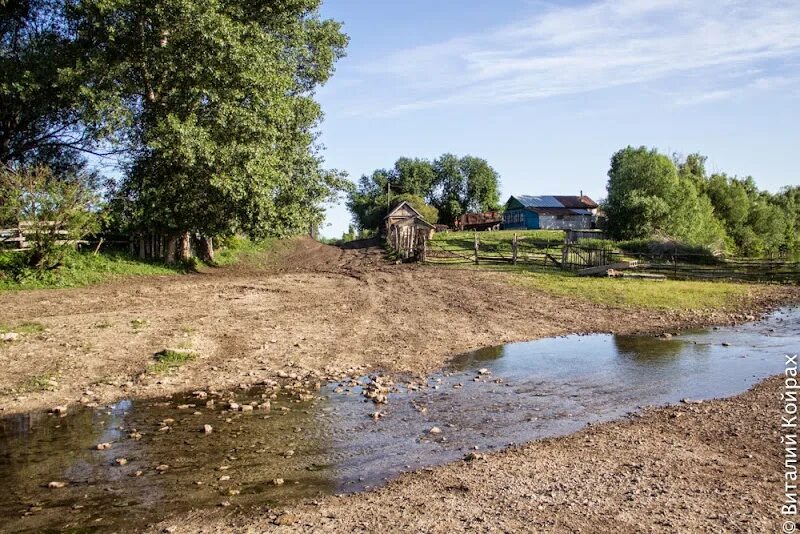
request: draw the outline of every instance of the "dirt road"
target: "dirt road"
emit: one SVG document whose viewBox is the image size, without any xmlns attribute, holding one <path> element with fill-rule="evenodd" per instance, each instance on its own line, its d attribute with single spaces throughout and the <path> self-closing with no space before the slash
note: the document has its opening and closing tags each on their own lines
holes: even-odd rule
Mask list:
<svg viewBox="0 0 800 534">
<path fill-rule="evenodd" d="M 286 369 L 298 374 L 312 373 L 324 379 L 357 368 L 422 374 L 439 367 L 452 355 L 477 347 L 574 332 L 615 332 L 660 331 L 702 324 L 730 322 L 736 314 L 665 313 L 660 311 L 620 309 L 590 304 L 580 298 L 557 297 L 510 284 L 506 273 L 393 264 L 387 261 L 380 247 L 342 249 L 303 239 L 291 242 L 261 262 L 211 269 L 185 276 L 135 278 L 79 289 L 8 292 L 0 294 L 0 324 L 17 325 L 31 321 L 42 325 L 45 330 L 0 345 L 0 411 L 8 413 L 75 402 L 103 402 L 123 397 L 155 395 L 198 387 L 228 387 L 258 382 Z M 146 372 L 155 353 L 166 348 L 193 349 L 199 357 L 166 377 Z M 751 298 L 742 303 L 742 311 L 758 311 L 787 296 L 786 291 L 754 286 Z"/>
</svg>

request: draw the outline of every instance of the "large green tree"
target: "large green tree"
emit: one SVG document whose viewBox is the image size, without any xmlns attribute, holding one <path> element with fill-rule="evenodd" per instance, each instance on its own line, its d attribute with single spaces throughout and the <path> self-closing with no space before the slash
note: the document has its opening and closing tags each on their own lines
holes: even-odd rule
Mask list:
<svg viewBox="0 0 800 534">
<path fill-rule="evenodd" d="M 499 209 L 499 174 L 483 159 L 471 156 L 458 157 L 452 154 L 444 154 L 433 161 L 416 158 L 399 158 L 391 169 L 378 169 L 369 175 L 363 175 L 354 190 L 350 193 L 347 204 L 357 225 L 362 229 L 377 229 L 388 209 L 396 205 L 394 199 L 400 198 L 408 200 L 419 209 L 430 219 L 435 217 L 441 222 L 450 224 L 463 213 L 487 211 Z"/>
<path fill-rule="evenodd" d="M 237 230 L 255 236 L 292 234 L 319 224 L 323 216 L 321 204 L 346 185 L 340 174 L 324 170 L 315 143 L 315 130 L 321 118 L 321 109 L 314 99 L 314 89 L 331 77 L 335 61 L 343 55 L 347 40 L 338 23 L 319 18 L 319 0 L 82 0 L 74 4 L 71 14 L 81 46 L 97 51 L 90 61 L 107 66 L 106 77 L 117 89 L 117 103 L 133 125 L 123 131 L 131 155 L 125 178 L 115 196 L 132 230 L 164 232 L 174 238 L 196 232 L 206 236 Z"/>
<path fill-rule="evenodd" d="M 704 159 L 694 156 L 689 158 L 685 164 L 677 167 L 670 158 L 646 147 L 635 148 L 630 146 L 613 154 L 609 172 L 608 195 L 604 208 L 608 217 L 608 231 L 614 237 L 620 239 L 633 239 L 660 236 L 676 238 L 695 244 L 709 245 L 719 249 L 723 248 L 726 236 L 722 224 L 715 218 L 713 207 L 709 199 L 698 190 L 697 181 L 704 172 Z"/>
<path fill-rule="evenodd" d="M 61 0 L 6 0 L 0 2 L 0 164 L 9 169 L 19 169 L 24 166 L 48 165 L 57 177 L 62 174 L 71 174 L 85 166 L 85 155 L 89 153 L 105 155 L 115 152 L 102 144 L 109 132 L 102 127 L 115 124 L 120 117 L 114 117 L 107 105 L 108 100 L 94 80 L 99 80 L 105 73 L 104 68 L 93 72 L 89 63 L 85 61 L 87 51 L 76 43 L 75 34 L 66 17 L 66 2 Z"/>
</svg>

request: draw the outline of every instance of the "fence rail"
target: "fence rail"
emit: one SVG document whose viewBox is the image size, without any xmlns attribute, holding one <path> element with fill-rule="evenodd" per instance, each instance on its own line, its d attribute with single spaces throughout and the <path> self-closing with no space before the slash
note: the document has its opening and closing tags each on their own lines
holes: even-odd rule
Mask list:
<svg viewBox="0 0 800 534">
<path fill-rule="evenodd" d="M 571 271 L 580 274 L 604 275 L 610 270 L 649 274 L 678 279 L 717 280 L 737 280 L 742 281 L 800 283 L 800 263 L 786 260 L 727 257 L 717 257 L 699 254 L 682 254 L 677 251 L 656 253 L 628 253 L 617 249 L 612 245 L 601 245 L 564 241 L 549 241 L 521 238 L 516 235 L 510 240 L 482 242 L 477 232 L 471 239 L 426 240 L 424 244 L 424 258 L 428 263 L 449 264 L 504 264 Z"/>
</svg>

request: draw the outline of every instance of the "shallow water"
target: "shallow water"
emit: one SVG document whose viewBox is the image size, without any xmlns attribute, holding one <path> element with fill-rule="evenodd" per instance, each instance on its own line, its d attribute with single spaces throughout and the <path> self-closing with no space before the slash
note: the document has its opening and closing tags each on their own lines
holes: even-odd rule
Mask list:
<svg viewBox="0 0 800 534">
<path fill-rule="evenodd" d="M 238 403 L 263 402 L 264 388 L 220 393 L 213 407 L 189 394 L 154 400 L 127 400 L 101 408 L 72 408 L 66 417 L 37 413 L 0 418 L 0 527 L 5 531 L 81 530 L 126 531 L 193 508 L 223 505 L 276 507 L 301 499 L 312 500 L 321 495 L 363 490 L 405 471 L 455 460 L 476 446 L 483 451 L 538 438 L 566 434 L 593 422 L 608 420 L 645 406 L 676 402 L 683 398 L 702 399 L 730 396 L 783 369 L 785 354 L 797 352 L 800 345 L 800 308 L 777 311 L 765 321 L 729 328 L 684 333 L 671 339 L 609 335 L 567 336 L 480 350 L 458 357 L 444 373 L 431 376 L 416 392 L 399 385 L 389 396 L 389 404 L 377 406 L 360 395 L 367 377 L 326 386 L 311 400 L 301 401 L 281 393 L 268 411 L 232 412 L 225 408 L 232 395 Z M 49 481 L 69 482 L 65 488 L 47 489 Z M 112 442 L 110 450 L 94 450 L 97 443 Z M 377 421 L 369 416 L 378 409 L 386 415 Z M 204 423 L 214 426 L 211 434 L 202 433 Z M 154 469 L 161 464 L 170 466 L 162 473 Z M 442 431 L 436 435 L 428 432 L 434 425 Z M 130 439 L 134 428 L 142 438 Z"/>
</svg>

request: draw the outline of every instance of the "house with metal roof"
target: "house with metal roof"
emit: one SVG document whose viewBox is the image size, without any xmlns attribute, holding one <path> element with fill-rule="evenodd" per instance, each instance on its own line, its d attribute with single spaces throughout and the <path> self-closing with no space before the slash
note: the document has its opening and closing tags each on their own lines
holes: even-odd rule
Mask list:
<svg viewBox="0 0 800 534">
<path fill-rule="evenodd" d="M 590 198 L 582 194 L 578 196 L 549 195 L 541 196 L 518 195 L 510 197 L 505 206 L 503 217 L 503 229 L 589 229 L 596 228 L 598 208 L 598 204 Z"/>
</svg>

